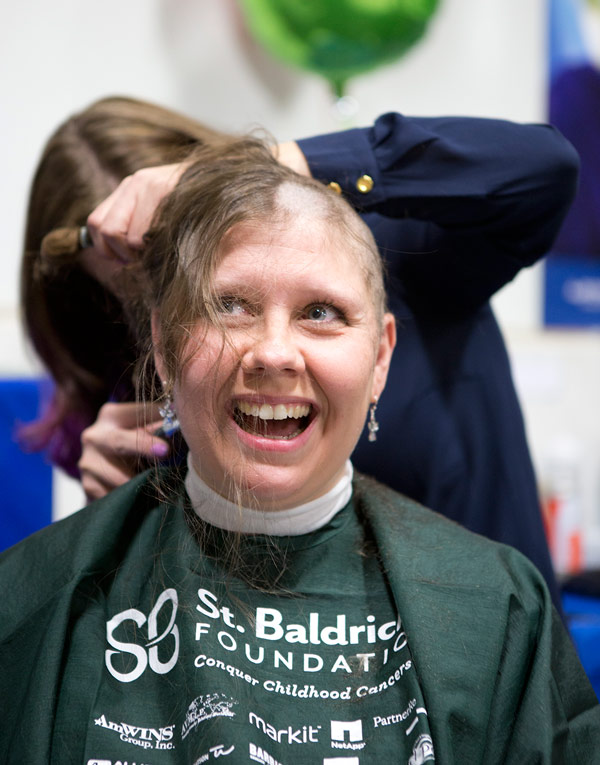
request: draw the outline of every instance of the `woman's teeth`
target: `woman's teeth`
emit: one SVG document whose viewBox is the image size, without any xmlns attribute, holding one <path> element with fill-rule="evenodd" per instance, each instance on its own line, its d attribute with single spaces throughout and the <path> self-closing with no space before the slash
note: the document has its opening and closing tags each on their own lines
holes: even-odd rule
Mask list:
<svg viewBox="0 0 600 765">
<path fill-rule="evenodd" d="M 257 417 L 263 420 L 283 420 L 289 418 L 297 419 L 308 416 L 311 408 L 311 404 L 305 404 L 301 405 L 297 404 L 277 404 L 273 406 L 269 404 L 264 404 L 260 405 L 244 401 L 236 401 L 235 408 L 245 415 Z"/>
<path fill-rule="evenodd" d="M 239 427 L 248 432 L 265 438 L 290 440 L 301 434 L 309 426 L 312 404 L 259 404 L 241 400 L 234 403 L 234 418 Z"/>
</svg>

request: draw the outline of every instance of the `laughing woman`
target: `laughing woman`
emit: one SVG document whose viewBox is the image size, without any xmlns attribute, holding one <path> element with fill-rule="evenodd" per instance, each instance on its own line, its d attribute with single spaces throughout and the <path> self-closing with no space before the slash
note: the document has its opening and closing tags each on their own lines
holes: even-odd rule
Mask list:
<svg viewBox="0 0 600 765">
<path fill-rule="evenodd" d="M 377 438 L 376 402 L 383 392 L 395 338 L 394 319 L 386 311 L 381 262 L 369 230 L 346 203 L 331 190 L 278 164 L 260 144 L 249 141 L 233 145 L 218 158 L 207 149 L 163 205 L 140 265 L 150 302 L 148 344 L 160 377 L 158 397 L 179 421 L 190 451 L 186 469 L 163 468 L 143 474 L 90 508 L 41 532 L 0 557 L 2 693 L 0 759 L 8 763 L 94 763 L 124 761 L 196 764 L 223 757 L 232 763 L 578 763 L 599 761 L 600 710 L 537 571 L 517 552 L 474 535 L 368 479 L 354 476 L 349 458 L 364 426 Z"/>
</svg>

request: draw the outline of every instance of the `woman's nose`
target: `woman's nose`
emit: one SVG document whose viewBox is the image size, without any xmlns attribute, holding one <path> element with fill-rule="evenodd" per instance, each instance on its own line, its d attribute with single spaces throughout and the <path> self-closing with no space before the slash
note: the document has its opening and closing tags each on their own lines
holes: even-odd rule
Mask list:
<svg viewBox="0 0 600 765">
<path fill-rule="evenodd" d="M 262 328 L 260 334 L 249 341 L 243 353 L 241 363 L 244 371 L 264 373 L 275 372 L 293 373 L 297 374 L 305 370 L 304 357 L 299 347 L 292 328 L 285 322 L 265 323 Z"/>
</svg>

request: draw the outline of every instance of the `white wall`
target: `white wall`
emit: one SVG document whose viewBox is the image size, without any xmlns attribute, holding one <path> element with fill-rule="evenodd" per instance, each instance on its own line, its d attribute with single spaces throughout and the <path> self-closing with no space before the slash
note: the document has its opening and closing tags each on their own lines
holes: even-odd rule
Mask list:
<svg viewBox="0 0 600 765">
<path fill-rule="evenodd" d="M 0 192 L 5 277 L 0 282 L 0 312 L 5 321 L 16 306 L 19 253 L 28 185 L 43 143 L 53 129 L 68 114 L 100 96 L 119 93 L 148 98 L 182 110 L 223 129 L 239 130 L 262 124 L 281 140 L 333 129 L 341 124 L 334 114 L 328 86 L 316 76 L 298 72 L 273 61 L 246 37 L 234 0 L 108 0 L 101 3 L 86 3 L 79 0 L 22 0 L 18 3 L 3 3 L 0 18 L 1 29 L 0 66 L 3 76 L 0 119 L 3 139 L 0 149 L 4 180 Z M 351 82 L 350 93 L 359 103 L 355 124 L 367 124 L 381 112 L 392 109 L 418 114 L 464 113 L 532 120 L 544 117 L 543 0 L 441 0 L 440 10 L 431 27 L 429 37 L 398 63 Z M 25 367 L 12 353 L 0 359 L 0 368 L 16 372 Z"/>
<path fill-rule="evenodd" d="M 30 178 L 44 139 L 66 115 L 100 96 L 118 93 L 148 98 L 182 110 L 217 127 L 236 131 L 262 124 L 280 140 L 338 128 L 342 123 L 333 110 L 329 87 L 317 77 L 295 71 L 271 60 L 244 33 L 234 0 L 109 0 L 98 4 L 74 0 L 22 0 L 18 3 L 4 3 L 0 12 L 3 44 L 0 48 L 0 67 L 3 74 L 0 121 L 3 138 L 0 148 L 4 182 L 0 188 L 1 234 L 4 253 L 4 277 L 0 282 L 0 375 L 30 374 L 35 367 L 23 349 L 17 326 L 17 279 L 25 202 Z M 505 117 L 521 122 L 545 119 L 545 0 L 443 0 L 428 37 L 399 62 L 351 82 L 348 92 L 358 103 L 354 124 L 367 124 L 383 111 L 392 109 L 415 114 L 460 114 Z M 589 529 L 599 526 L 600 418 L 595 393 L 600 387 L 599 336 L 579 333 L 542 333 L 539 328 L 540 274 L 537 268 L 503 290 L 495 303 L 509 343 L 523 397 L 533 452 L 542 475 L 550 442 L 562 433 L 579 439 L 584 455 L 585 511 Z M 600 542 L 589 531 L 590 553 L 600 564 Z M 544 388 L 546 372 L 559 382 Z M 65 499 L 63 504 L 77 504 L 79 499 Z"/>
</svg>

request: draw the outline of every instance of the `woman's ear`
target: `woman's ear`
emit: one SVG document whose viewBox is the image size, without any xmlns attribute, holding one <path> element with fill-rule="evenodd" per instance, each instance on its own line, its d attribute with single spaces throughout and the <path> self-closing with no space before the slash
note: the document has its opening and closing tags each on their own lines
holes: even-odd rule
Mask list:
<svg viewBox="0 0 600 765">
<path fill-rule="evenodd" d="M 161 352 L 161 340 L 160 325 L 158 312 L 156 309 L 151 312 L 151 330 L 153 349 L 153 354 L 155 367 L 161 381 L 167 379 L 165 362 Z"/>
<path fill-rule="evenodd" d="M 396 342 L 396 326 L 394 316 L 390 313 L 386 313 L 383 318 L 382 328 L 379 341 L 378 351 L 375 364 L 373 379 L 372 399 L 378 399 L 385 388 L 387 377 L 392 355 Z"/>
</svg>

